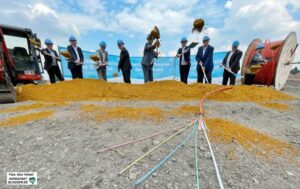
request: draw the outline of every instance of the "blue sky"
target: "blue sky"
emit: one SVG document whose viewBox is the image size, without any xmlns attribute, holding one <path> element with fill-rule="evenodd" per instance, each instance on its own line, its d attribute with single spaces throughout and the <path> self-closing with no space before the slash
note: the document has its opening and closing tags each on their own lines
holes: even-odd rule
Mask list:
<svg viewBox="0 0 300 189">
<path fill-rule="evenodd" d="M 300 32 L 300 0 L 294 0 L 177 0 L 154 0 L 150 1 L 142 0 L 69 0 L 62 1 L 48 0 L 24 0 L 20 1 L 12 0 L 0 0 L 1 7 L 0 14 L 0 23 L 30 28 L 39 35 L 41 39 L 50 38 L 58 45 L 63 46 L 68 45 L 68 38 L 71 34 L 77 36 L 79 46 L 86 50 L 96 50 L 100 41 L 103 40 L 107 42 L 108 48 L 110 54 L 119 54 L 116 44 L 117 39 L 123 39 L 129 51 L 132 56 L 141 56 L 147 33 L 156 25 L 160 28 L 162 44 L 161 50 L 163 56 L 173 56 L 180 44 L 179 41 L 182 36 L 187 36 L 190 41 L 201 41 L 203 34 L 211 35 L 211 44 L 215 47 L 216 51 L 225 51 L 230 49 L 231 42 L 237 39 L 241 41 L 241 49 L 244 51 L 252 39 L 256 38 L 276 40 L 284 39 L 287 34 L 292 31 Z M 197 18 L 202 18 L 206 21 L 205 30 L 202 34 L 192 34 L 191 32 L 193 21 Z"/>
</svg>

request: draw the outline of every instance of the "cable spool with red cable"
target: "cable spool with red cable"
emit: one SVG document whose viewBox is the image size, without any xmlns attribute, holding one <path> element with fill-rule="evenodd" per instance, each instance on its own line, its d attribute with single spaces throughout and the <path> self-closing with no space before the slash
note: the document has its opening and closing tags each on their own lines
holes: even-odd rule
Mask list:
<svg viewBox="0 0 300 189">
<path fill-rule="evenodd" d="M 295 32 L 291 32 L 286 38 L 285 40 L 274 41 L 266 40 L 264 44 L 265 48 L 263 50 L 262 54 L 265 59 L 268 59 L 268 63 L 262 66 L 262 67 L 256 74 L 254 80 L 254 84 L 272 86 L 274 86 L 275 89 L 280 90 L 283 88 L 288 78 L 291 68 L 291 64 L 287 64 L 293 62 L 295 56 L 295 52 L 297 48 L 297 37 Z M 249 64 L 250 64 L 252 56 L 254 55 L 257 44 L 262 43 L 261 39 L 254 39 L 250 44 L 245 54 L 243 62 L 242 67 L 241 75 L 245 77 L 245 74 Z M 244 79 L 242 79 L 242 83 L 244 83 Z"/>
</svg>

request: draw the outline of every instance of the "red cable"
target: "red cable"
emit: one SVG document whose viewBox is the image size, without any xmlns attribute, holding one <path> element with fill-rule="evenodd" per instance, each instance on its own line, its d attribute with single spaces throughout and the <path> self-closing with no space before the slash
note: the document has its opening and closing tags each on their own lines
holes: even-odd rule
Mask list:
<svg viewBox="0 0 300 189">
<path fill-rule="evenodd" d="M 183 127 L 178 127 L 173 129 L 162 131 L 164 132 L 160 132 L 150 135 L 151 136 L 146 136 L 139 139 L 137 139 L 123 143 L 119 144 L 109 147 L 101 149 L 98 153 L 101 153 L 107 151 L 113 150 L 113 149 L 121 147 L 127 145 L 134 143 L 150 138 L 158 136 L 166 133 L 169 132 L 181 129 L 182 128 L 187 127 L 185 126 L 181 126 Z"/>
<path fill-rule="evenodd" d="M 205 99 L 209 96 L 216 93 L 227 90 L 234 88 L 232 87 L 224 87 L 219 89 L 218 89 L 205 94 L 200 100 L 199 103 L 199 113 L 203 115 L 204 111 L 203 113 L 203 109 L 202 105 Z"/>
</svg>

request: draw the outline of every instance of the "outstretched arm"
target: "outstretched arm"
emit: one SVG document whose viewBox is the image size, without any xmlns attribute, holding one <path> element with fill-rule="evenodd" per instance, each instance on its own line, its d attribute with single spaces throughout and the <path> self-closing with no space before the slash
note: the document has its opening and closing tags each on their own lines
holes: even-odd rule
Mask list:
<svg viewBox="0 0 300 189">
<path fill-rule="evenodd" d="M 156 44 L 151 45 L 147 43 L 145 46 L 146 51 L 147 50 L 151 50 L 156 48 L 155 45 Z"/>
</svg>

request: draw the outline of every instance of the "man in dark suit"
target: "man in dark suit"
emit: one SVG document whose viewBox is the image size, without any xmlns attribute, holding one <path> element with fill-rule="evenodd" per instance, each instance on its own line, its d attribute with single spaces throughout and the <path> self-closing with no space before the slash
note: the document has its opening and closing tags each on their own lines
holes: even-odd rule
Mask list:
<svg viewBox="0 0 300 189">
<path fill-rule="evenodd" d="M 49 77 L 51 83 L 56 83 L 55 75 L 60 81 L 64 81 L 64 77 L 63 77 L 59 67 L 58 65 L 58 61 L 61 61 L 59 57 L 57 52 L 54 50 L 53 49 L 53 44 L 52 40 L 48 39 L 45 40 L 45 45 L 48 47 L 44 49 L 43 48 L 41 52 L 44 56 L 45 60 L 44 65 L 44 69 L 47 70 Z"/>
<path fill-rule="evenodd" d="M 150 35 L 147 36 L 147 41 L 149 41 L 145 44 L 144 51 L 142 61 L 142 63 L 141 61 L 144 77 L 144 81 L 145 83 L 154 81 L 153 80 L 153 73 L 154 59 L 159 57 L 157 52 L 155 52 L 155 48 L 158 46 L 159 42 L 157 39 L 153 45 L 153 41 L 154 39 L 150 37 Z"/>
<path fill-rule="evenodd" d="M 122 71 L 123 79 L 125 83 L 131 83 L 130 74 L 132 68 L 130 58 L 129 52 L 127 50 L 124 45 L 124 42 L 122 40 L 118 40 L 117 43 L 119 49 L 121 50 L 120 55 L 118 67 L 118 73 L 120 70 Z"/>
<path fill-rule="evenodd" d="M 203 46 L 199 47 L 196 57 L 197 65 L 197 75 L 198 73 L 197 82 L 199 83 L 203 83 L 203 79 L 208 80 L 204 82 L 206 83 L 211 83 L 212 81 L 212 73 L 214 66 L 213 61 L 213 57 L 214 47 L 210 46 L 209 43 L 210 39 L 208 36 L 204 36 L 203 41 Z"/>
<path fill-rule="evenodd" d="M 84 61 L 84 57 L 81 48 L 77 46 L 77 41 L 75 37 L 74 36 L 70 36 L 69 40 L 70 44 L 67 48 L 67 49 L 71 56 L 72 57 L 68 59 L 68 68 L 70 69 L 72 76 L 73 79 L 80 78 L 82 79 L 83 78 L 82 67 Z"/>
<path fill-rule="evenodd" d="M 186 83 L 186 85 L 188 81 L 188 77 L 191 64 L 190 61 L 190 49 L 187 45 L 188 40 L 187 39 L 186 37 L 182 37 L 181 42 L 182 47 L 178 49 L 177 55 L 176 55 L 179 59 L 179 64 L 180 76 L 181 82 Z"/>
<path fill-rule="evenodd" d="M 240 69 L 240 60 L 242 56 L 243 52 L 239 50 L 238 49 L 239 44 L 240 44 L 238 40 L 237 40 L 233 42 L 232 46 L 232 50 L 228 52 L 223 60 L 222 64 L 224 68 L 223 76 L 223 80 L 222 84 L 225 85 L 227 85 L 228 81 L 229 78 L 230 80 L 230 85 L 235 85 L 236 75 L 237 73 Z"/>
</svg>

